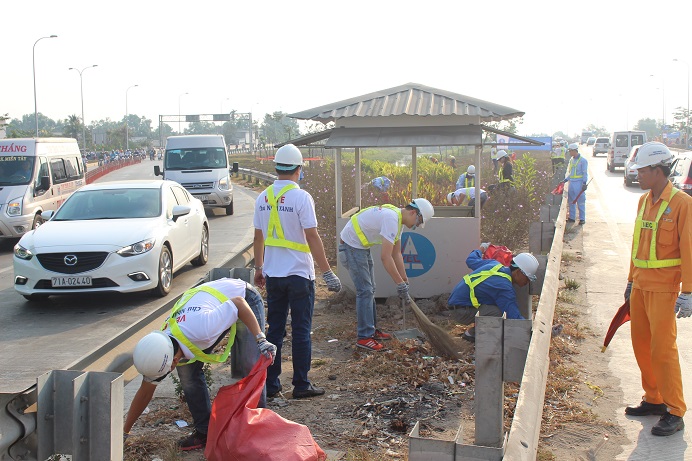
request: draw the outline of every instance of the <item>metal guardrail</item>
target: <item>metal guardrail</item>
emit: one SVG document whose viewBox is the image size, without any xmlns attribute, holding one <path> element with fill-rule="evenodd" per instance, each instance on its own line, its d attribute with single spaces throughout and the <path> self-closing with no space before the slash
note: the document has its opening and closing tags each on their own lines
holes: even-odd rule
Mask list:
<svg viewBox="0 0 692 461">
<path fill-rule="evenodd" d="M 272 183 L 279 178 L 276 175 L 255 170 L 243 168 L 238 168 L 236 175 L 240 175 L 244 180 L 254 178 L 257 185 L 261 183 L 268 185 Z"/>
</svg>

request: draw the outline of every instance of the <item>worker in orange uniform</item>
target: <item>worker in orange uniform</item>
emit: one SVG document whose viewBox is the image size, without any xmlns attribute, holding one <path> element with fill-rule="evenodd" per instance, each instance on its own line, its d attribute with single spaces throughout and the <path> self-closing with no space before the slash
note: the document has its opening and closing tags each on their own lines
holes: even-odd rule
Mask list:
<svg viewBox="0 0 692 461">
<path fill-rule="evenodd" d="M 676 341 L 677 331 L 676 318 L 690 317 L 692 313 L 692 217 L 692 197 L 674 188 L 668 179 L 673 156 L 664 143 L 650 142 L 640 146 L 636 162 L 631 168 L 637 170 L 640 187 L 649 191 L 640 198 L 633 236 L 632 255 L 625 298 L 630 300 L 631 334 L 634 353 L 641 372 L 644 393 L 642 402 L 637 407 L 626 407 L 625 414 L 634 416 L 661 415 L 660 420 L 651 428 L 651 433 L 658 436 L 669 436 L 683 429 L 686 409 L 683 393 L 681 372 Z"/>
</svg>

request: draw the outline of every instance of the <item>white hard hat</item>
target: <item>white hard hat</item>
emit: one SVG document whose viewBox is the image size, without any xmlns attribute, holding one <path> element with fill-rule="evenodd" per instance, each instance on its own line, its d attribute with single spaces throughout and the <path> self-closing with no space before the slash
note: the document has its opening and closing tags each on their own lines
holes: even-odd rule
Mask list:
<svg viewBox="0 0 692 461">
<path fill-rule="evenodd" d="M 578 144 L 576 143 L 572 143 L 568 145 L 568 150 L 574 150 L 578 151 Z"/>
<path fill-rule="evenodd" d="M 470 175 L 474 175 L 475 173 L 475 167 L 474 165 L 470 165 L 467 169 L 467 174 Z"/>
<path fill-rule="evenodd" d="M 274 163 L 280 164 L 291 165 L 290 171 L 296 166 L 303 166 L 303 159 L 301 151 L 293 144 L 286 144 L 277 150 L 274 159 Z M 282 169 L 281 167 L 277 167 L 277 169 Z"/>
<path fill-rule="evenodd" d="M 455 194 L 455 192 L 449 192 L 451 193 L 447 194 L 447 199 L 448 203 L 453 205 L 453 201 L 452 200 Z"/>
<path fill-rule="evenodd" d="M 635 164 L 631 165 L 630 168 L 635 170 L 643 167 L 661 165 L 668 166 L 672 163 L 673 155 L 665 144 L 658 142 L 647 142 L 638 149 L 636 156 Z"/>
<path fill-rule="evenodd" d="M 162 331 L 154 331 L 141 339 L 136 346 L 133 355 L 133 360 L 135 367 L 139 373 L 148 378 L 153 379 L 159 378 L 170 371 L 174 357 L 174 348 L 171 338 Z"/>
<path fill-rule="evenodd" d="M 411 204 L 419 210 L 422 216 L 422 222 L 420 226 L 421 228 L 425 228 L 425 223 L 434 216 L 434 209 L 431 203 L 427 199 L 421 198 L 417 198 L 412 200 Z"/>
<path fill-rule="evenodd" d="M 499 150 L 497 153 L 497 158 L 498 160 L 504 157 L 507 157 L 508 155 L 508 153 L 504 150 Z"/>
<path fill-rule="evenodd" d="M 513 262 L 524 274 L 532 281 L 536 280 L 536 274 L 539 264 L 536 258 L 532 254 L 528 253 L 521 253 L 513 257 Z"/>
</svg>

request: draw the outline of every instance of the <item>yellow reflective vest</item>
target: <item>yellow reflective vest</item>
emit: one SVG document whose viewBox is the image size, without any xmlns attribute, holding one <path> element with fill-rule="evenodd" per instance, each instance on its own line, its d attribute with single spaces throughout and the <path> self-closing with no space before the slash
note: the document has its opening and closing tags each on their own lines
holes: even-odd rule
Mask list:
<svg viewBox="0 0 692 461">
<path fill-rule="evenodd" d="M 310 253 L 310 249 L 308 243 L 295 242 L 285 239 L 278 212 L 277 204 L 280 197 L 290 190 L 298 188 L 297 184 L 288 184 L 281 189 L 278 195 L 274 196 L 273 184 L 266 189 L 266 194 L 268 203 L 271 208 L 269 217 L 267 235 L 264 244 L 268 246 L 282 247 L 306 253 Z"/>
<path fill-rule="evenodd" d="M 478 309 L 480 304 L 475 295 L 475 287 L 487 279 L 492 276 L 500 276 L 512 281 L 511 276 L 499 270 L 504 266 L 501 264 L 497 264 L 491 268 L 491 269 L 465 275 L 463 278 L 464 281 L 470 289 L 470 298 L 474 307 Z"/>
<path fill-rule="evenodd" d="M 657 243 L 656 238 L 658 228 L 658 224 L 664 212 L 668 207 L 669 202 L 663 199 L 654 221 L 649 221 L 643 220 L 643 216 L 646 204 L 646 197 L 643 201 L 635 222 L 635 226 L 633 238 L 632 257 L 633 266 L 640 268 L 660 268 L 678 266 L 682 263 L 681 258 L 658 260 L 656 256 L 656 247 Z M 652 232 L 648 260 L 637 259 L 637 254 L 642 230 L 647 230 Z M 672 187 L 670 197 L 671 199 L 679 190 Z"/>
<path fill-rule="evenodd" d="M 365 235 L 362 230 L 358 222 L 358 216 L 370 209 L 379 207 L 389 209 L 396 212 L 398 217 L 398 230 L 395 242 L 399 240 L 401 236 L 402 228 L 402 217 L 400 208 L 393 205 L 387 204 L 379 206 L 374 206 L 366 208 L 353 215 L 350 220 L 356 234 L 359 239 L 360 243 L 366 248 L 372 247 L 375 243 L 370 242 Z"/>
</svg>

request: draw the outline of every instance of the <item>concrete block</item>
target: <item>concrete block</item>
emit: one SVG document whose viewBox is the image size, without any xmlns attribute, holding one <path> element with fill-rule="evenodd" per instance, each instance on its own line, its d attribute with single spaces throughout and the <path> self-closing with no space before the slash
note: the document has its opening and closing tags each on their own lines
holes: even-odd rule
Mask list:
<svg viewBox="0 0 692 461">
<path fill-rule="evenodd" d="M 488 317 L 476 316 L 475 320 L 476 352 L 475 435 L 475 445 L 480 445 L 488 447 L 501 447 L 503 440 L 503 412 L 504 384 L 502 380 L 503 366 L 503 317 Z"/>
<path fill-rule="evenodd" d="M 532 321 L 527 319 L 506 319 L 504 322 L 504 337 L 503 360 L 503 381 L 508 382 L 521 382 L 530 342 L 531 337 Z"/>
</svg>

